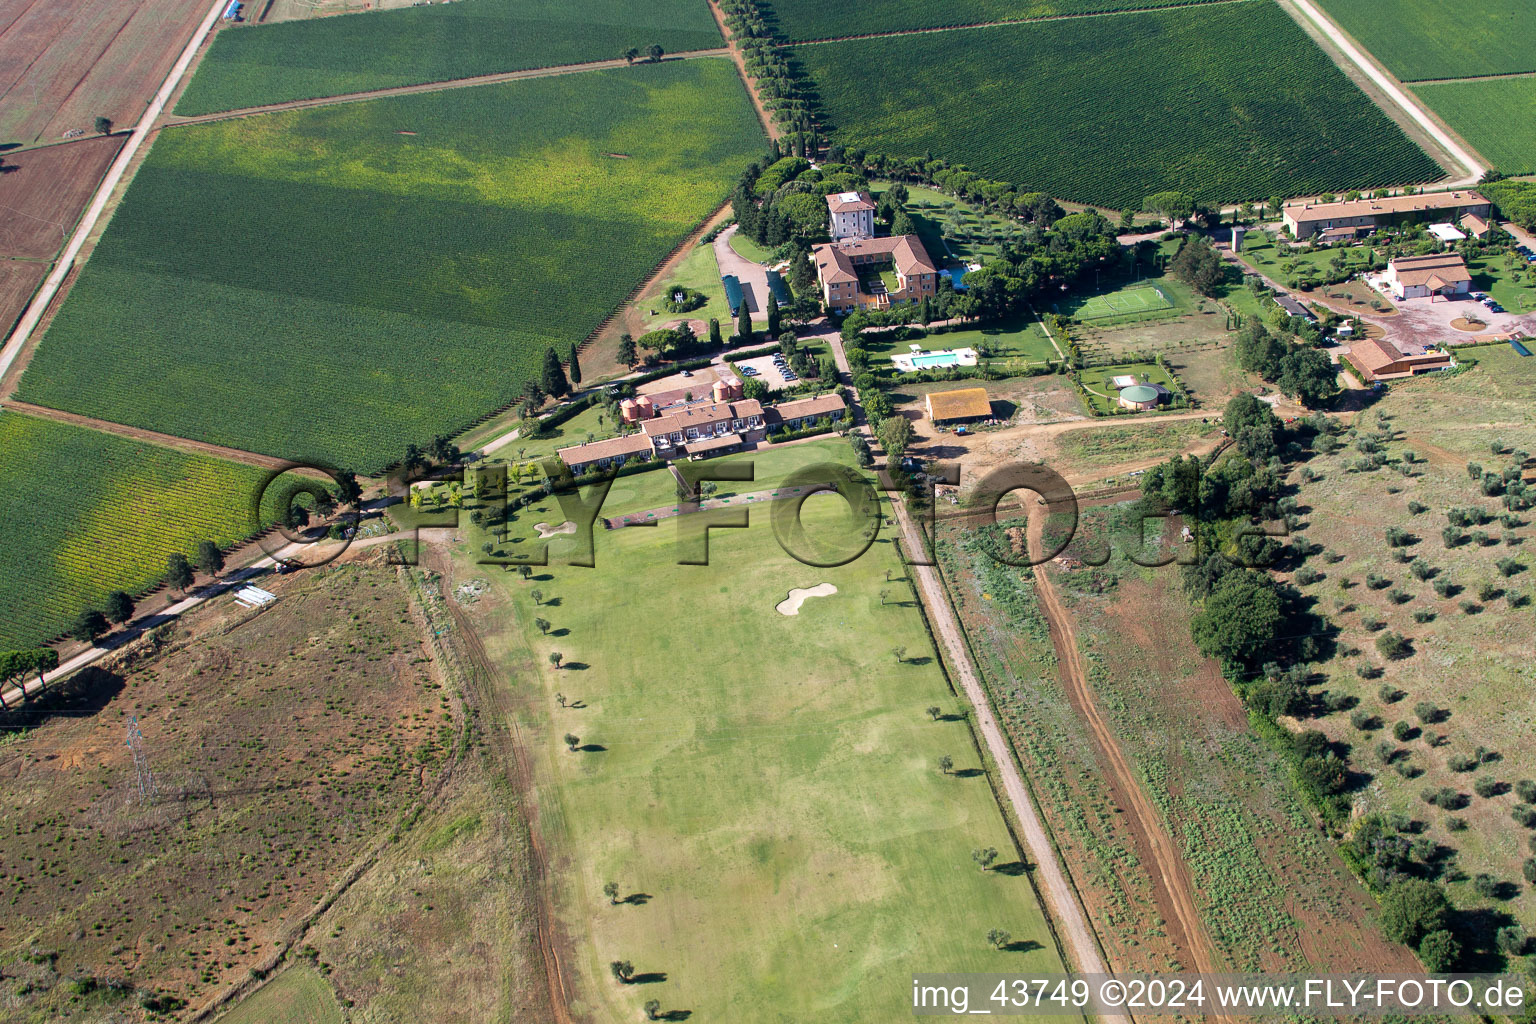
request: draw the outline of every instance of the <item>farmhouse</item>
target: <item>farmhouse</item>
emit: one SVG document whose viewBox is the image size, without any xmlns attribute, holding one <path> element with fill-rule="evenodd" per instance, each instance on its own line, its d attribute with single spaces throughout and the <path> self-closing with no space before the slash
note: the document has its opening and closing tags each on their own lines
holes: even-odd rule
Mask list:
<svg viewBox="0 0 1536 1024">
<path fill-rule="evenodd" d="M 888 308 L 892 303 L 911 302 L 936 295 L 938 270 L 916 235 L 877 238 L 852 238 L 816 246 L 813 253 L 826 307 L 831 312 L 844 315 L 861 308 Z"/>
<path fill-rule="evenodd" d="M 942 392 L 931 393 L 925 398 L 928 417 L 933 424 L 964 422 L 988 418 L 992 415 L 990 400 L 984 388 L 976 387 Z"/>
<path fill-rule="evenodd" d="M 1483 217 L 1469 213 L 1460 218 L 1459 225 L 1472 237 L 1480 240 L 1486 238 L 1492 233 L 1492 229 L 1488 221 Z"/>
<path fill-rule="evenodd" d="M 1470 213 L 1485 218 L 1491 214 L 1490 201 L 1474 190 L 1462 190 L 1318 204 L 1303 202 L 1286 203 L 1283 209 L 1284 223 L 1295 239 L 1302 240 L 1337 229 L 1369 230 L 1428 220 L 1455 219 Z"/>
<path fill-rule="evenodd" d="M 757 400 L 717 400 L 699 399 L 659 407 L 652 399 L 666 397 L 669 393 L 641 397 L 623 404 L 625 422 L 639 422 L 640 430 L 623 436 L 559 449 L 557 454 L 577 476 L 589 469 L 616 469 L 631 461 L 644 461 L 654 458 L 702 457 L 730 452 L 762 439 L 770 427 L 792 430 L 805 427 L 825 418 L 841 418 L 847 409 L 845 401 L 835 393 L 782 403 L 765 410 Z M 717 390 L 730 390 L 729 377 L 716 382 Z"/>
<path fill-rule="evenodd" d="M 1463 258 L 1457 254 L 1442 253 L 1423 256 L 1398 258 L 1389 262 L 1386 280 L 1396 297 L 1404 299 L 1439 295 L 1449 297 L 1464 295 L 1470 291 L 1471 279 Z"/>
<path fill-rule="evenodd" d="M 1406 378 L 1418 374 L 1456 366 L 1454 358 L 1444 350 L 1427 350 L 1419 355 L 1407 355 L 1392 344 L 1382 339 L 1365 339 L 1351 346 L 1344 356 L 1367 383 L 1383 380 Z"/>
<path fill-rule="evenodd" d="M 834 242 L 850 238 L 871 238 L 874 234 L 874 216 L 876 206 L 869 194 L 861 192 L 845 192 L 826 195 L 826 201 L 829 208 L 830 234 Z"/>
</svg>

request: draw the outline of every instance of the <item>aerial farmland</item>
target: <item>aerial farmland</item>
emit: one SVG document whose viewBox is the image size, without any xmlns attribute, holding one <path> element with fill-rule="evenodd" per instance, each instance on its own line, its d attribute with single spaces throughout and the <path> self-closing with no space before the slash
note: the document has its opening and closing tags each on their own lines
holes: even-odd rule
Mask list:
<svg viewBox="0 0 1536 1024">
<path fill-rule="evenodd" d="M 1531 1024 L 1513 995 L 1536 999 L 1536 679 L 1528 658 L 1536 475 L 1536 201 L 1526 6 L 1506 0 L 894 0 L 838 5 L 799 0 L 233 0 L 150 3 L 122 8 L 12 4 L 0 24 L 0 537 L 0 1017 L 7 1021 L 616 1024 L 638 1020 L 882 1024 L 912 1015 L 1248 1020 L 1255 992 L 1284 992 L 1297 1019 L 1356 1019 L 1384 1009 L 1314 1001 L 1309 984 L 1344 973 L 1386 984 L 1459 973 L 1482 992 L 1479 1019 Z M 1150 1002 L 1128 1008 L 1112 994 L 1141 979 Z M 1240 971 L 1268 989 L 1214 984 Z"/>
</svg>

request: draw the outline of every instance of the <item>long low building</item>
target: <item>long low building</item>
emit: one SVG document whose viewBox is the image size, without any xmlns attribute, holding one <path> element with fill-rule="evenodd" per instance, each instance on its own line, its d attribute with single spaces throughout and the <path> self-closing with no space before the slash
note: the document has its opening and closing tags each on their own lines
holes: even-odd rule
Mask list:
<svg viewBox="0 0 1536 1024">
<path fill-rule="evenodd" d="M 847 408 L 843 399 L 835 393 L 786 402 L 765 409 L 758 400 L 701 401 L 673 407 L 639 424 L 640 430 L 621 436 L 558 449 L 557 454 L 576 476 L 590 469 L 616 469 L 632 461 L 702 457 L 725 454 L 764 439 L 771 428 L 798 429 L 825 418 L 841 419 Z"/>
<path fill-rule="evenodd" d="M 1430 349 L 1419 355 L 1407 355 L 1385 339 L 1365 339 L 1351 346 L 1344 356 L 1366 382 L 1407 378 L 1418 374 L 1455 367 L 1455 360 L 1447 351 Z"/>
<path fill-rule="evenodd" d="M 1294 202 L 1283 206 L 1283 221 L 1295 239 L 1308 240 L 1319 233 L 1345 229 L 1374 229 L 1431 220 L 1454 221 L 1468 214 L 1486 219 L 1491 213 L 1491 202 L 1479 192 L 1468 189 L 1326 203 Z"/>
</svg>

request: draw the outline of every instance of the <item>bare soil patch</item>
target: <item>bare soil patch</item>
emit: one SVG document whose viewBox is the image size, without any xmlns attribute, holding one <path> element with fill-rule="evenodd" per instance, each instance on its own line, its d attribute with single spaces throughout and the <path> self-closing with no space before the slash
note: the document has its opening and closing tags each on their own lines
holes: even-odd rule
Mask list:
<svg viewBox="0 0 1536 1024">
<path fill-rule="evenodd" d="M 1485 322 L 1476 319 L 1463 316 L 1453 319 L 1450 323 L 1451 327 L 1461 331 L 1474 333 L 1486 330 L 1488 326 Z"/>
<path fill-rule="evenodd" d="M 25 143 L 61 139 L 68 130 L 92 131 L 95 116 L 106 116 L 121 128 L 136 122 L 209 6 L 204 0 L 150 0 L 135 4 L 107 4 L 81 0 L 60 0 L 51 4 L 32 0 L 8 0 L 0 12 L 0 115 L 0 139 Z"/>
<path fill-rule="evenodd" d="M 258 966 L 268 969 L 295 926 L 345 869 L 431 787 L 446 757 L 456 718 L 394 568 L 377 551 L 348 565 L 263 583 L 279 596 L 268 609 L 254 613 L 221 598 L 89 670 L 1 722 L 0 727 L 34 726 L 0 746 L 5 828 L 0 853 L 16 903 L 0 922 L 0 963 L 9 977 L 28 963 L 27 1011 L 43 1015 L 72 1003 L 65 978 L 127 979 L 199 1005 Z M 143 799 L 125 736 L 127 716 L 137 714 L 156 795 Z M 31 949 L 55 954 L 42 969 Z"/>
<path fill-rule="evenodd" d="M 10 260 L 0 261 L 0 327 L 7 336 L 20 317 L 48 270 L 48 264 Z"/>
<path fill-rule="evenodd" d="M 125 140 L 123 136 L 108 136 L 23 151 L 7 158 L 0 180 L 0 255 L 44 260 L 58 254 L 105 172 Z"/>
</svg>

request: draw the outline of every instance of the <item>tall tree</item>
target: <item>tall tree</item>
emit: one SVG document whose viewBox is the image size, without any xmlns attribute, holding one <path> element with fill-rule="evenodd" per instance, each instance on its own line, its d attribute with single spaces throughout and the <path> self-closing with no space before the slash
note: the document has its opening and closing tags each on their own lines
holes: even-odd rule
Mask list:
<svg viewBox="0 0 1536 1024">
<path fill-rule="evenodd" d="M 661 61 L 665 53 L 664 49 L 660 44 L 652 43 L 646 49 L 646 53 L 648 60 L 654 63 Z"/>
<path fill-rule="evenodd" d="M 179 552 L 169 555 L 167 563 L 167 572 L 165 578 L 168 585 L 174 589 L 184 593 L 192 584 L 195 578 L 191 564 L 185 555 Z"/>
<path fill-rule="evenodd" d="M 1205 236 L 1192 236 L 1187 239 L 1170 265 L 1171 272 L 1202 295 L 1212 295 L 1224 279 L 1225 269 L 1220 256 Z"/>
<path fill-rule="evenodd" d="M 123 624 L 132 618 L 135 609 L 135 605 L 132 599 L 125 591 L 116 590 L 108 594 L 105 603 L 105 617 L 114 624 Z"/>
<path fill-rule="evenodd" d="M 197 568 L 207 575 L 217 577 L 224 568 L 225 564 L 225 559 L 217 544 L 210 540 L 203 540 L 199 545 L 197 556 Z"/>
<path fill-rule="evenodd" d="M 740 307 L 737 326 L 737 343 L 751 343 L 753 336 L 751 314 L 744 300 Z"/>
<path fill-rule="evenodd" d="M 1195 209 L 1195 203 L 1192 197 L 1180 191 L 1169 190 L 1156 193 L 1145 198 L 1143 205 L 1145 211 L 1158 213 L 1168 221 L 1170 227 L 1177 227 L 1179 222 L 1192 216 Z"/>
<path fill-rule="evenodd" d="M 110 118 L 103 116 L 96 116 L 94 122 L 95 130 L 102 135 L 110 134 L 114 125 Z"/>
<path fill-rule="evenodd" d="M 569 393 L 570 387 L 560 360 L 553 347 L 548 347 L 544 356 L 541 380 L 541 385 L 544 392 L 559 399 Z"/>
<path fill-rule="evenodd" d="M 340 499 L 343 503 L 356 506 L 362 496 L 362 490 L 355 472 L 349 469 L 339 471 L 337 475 L 337 488 Z"/>
<path fill-rule="evenodd" d="M 574 385 L 579 385 L 582 380 L 582 374 L 579 362 L 578 349 L 577 344 L 573 342 L 570 347 L 568 362 L 569 368 L 569 376 L 570 382 Z"/>
<path fill-rule="evenodd" d="M 632 65 L 640 56 L 640 52 L 638 48 L 634 47 L 630 47 L 624 51 L 623 56 L 627 63 Z"/>
<path fill-rule="evenodd" d="M 911 441 L 914 433 L 911 423 L 904 415 L 891 415 L 882 419 L 876 430 L 876 434 L 889 459 L 899 459 L 904 453 Z"/>
<path fill-rule="evenodd" d="M 767 332 L 770 336 L 777 336 L 780 332 L 780 308 L 776 297 L 770 289 L 766 306 Z"/>
<path fill-rule="evenodd" d="M 80 612 L 70 629 L 70 634 L 74 639 L 84 642 L 92 642 L 109 628 L 109 624 L 101 611 L 94 609 L 85 609 Z"/>
<path fill-rule="evenodd" d="M 634 339 L 629 333 L 623 333 L 620 338 L 618 350 L 618 358 L 620 362 L 632 368 L 639 362 L 638 350 Z"/>
<path fill-rule="evenodd" d="M 722 346 L 723 342 L 718 318 L 712 318 L 709 320 L 708 335 L 708 341 L 711 346 Z"/>
</svg>

